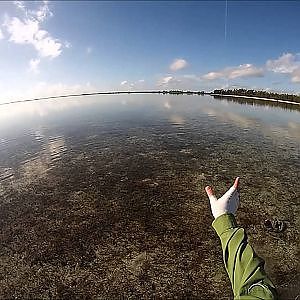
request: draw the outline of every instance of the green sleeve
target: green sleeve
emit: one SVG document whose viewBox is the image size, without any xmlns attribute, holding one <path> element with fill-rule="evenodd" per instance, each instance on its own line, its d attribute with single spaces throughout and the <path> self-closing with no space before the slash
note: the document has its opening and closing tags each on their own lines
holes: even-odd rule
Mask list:
<svg viewBox="0 0 300 300">
<path fill-rule="evenodd" d="M 223 252 L 223 257 L 225 266 L 230 279 L 235 299 L 278 299 L 276 291 L 274 286 L 266 274 L 264 268 L 264 260 L 258 257 L 251 246 L 248 243 L 246 234 L 243 228 L 238 227 L 235 218 L 233 214 L 223 214 L 214 221 L 212 225 L 219 237 L 221 241 Z"/>
</svg>

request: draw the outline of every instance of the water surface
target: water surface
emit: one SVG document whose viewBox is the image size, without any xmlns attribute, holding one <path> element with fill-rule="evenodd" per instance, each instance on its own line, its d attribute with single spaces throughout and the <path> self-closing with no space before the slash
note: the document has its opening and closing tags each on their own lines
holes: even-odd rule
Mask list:
<svg viewBox="0 0 300 300">
<path fill-rule="evenodd" d="M 241 206 L 238 212 L 238 222 L 246 228 L 251 243 L 260 255 L 265 258 L 268 272 L 283 297 L 293 297 L 300 293 L 297 283 L 300 279 L 299 246 L 300 112 L 296 109 L 257 105 L 238 101 L 218 100 L 208 96 L 164 95 L 108 95 L 61 99 L 5 105 L 0 107 L 0 169 L 1 279 L 0 298 L 15 297 L 91 297 L 114 298 L 120 295 L 133 298 L 166 297 L 195 297 L 201 299 L 220 299 L 220 292 L 226 299 L 231 297 L 230 284 L 222 264 L 220 243 L 211 227 L 212 218 L 203 188 L 210 183 L 220 196 L 231 184 L 235 176 L 241 176 Z M 288 227 L 282 234 L 266 232 L 263 223 L 265 219 L 276 217 L 285 221 Z"/>
</svg>

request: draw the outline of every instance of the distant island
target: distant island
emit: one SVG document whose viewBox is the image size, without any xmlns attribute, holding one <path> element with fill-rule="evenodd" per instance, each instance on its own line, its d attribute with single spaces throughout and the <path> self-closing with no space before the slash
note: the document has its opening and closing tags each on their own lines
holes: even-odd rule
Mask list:
<svg viewBox="0 0 300 300">
<path fill-rule="evenodd" d="M 247 98 L 263 100 L 282 102 L 293 104 L 299 104 L 300 106 L 300 95 L 291 94 L 283 93 L 279 93 L 264 91 L 249 89 L 226 89 L 228 90 L 220 89 L 216 89 L 212 92 L 208 94 L 221 97 L 230 97 Z"/>
<path fill-rule="evenodd" d="M 183 95 L 181 94 L 190 95 L 210 95 L 216 97 L 224 97 L 228 98 L 232 97 L 239 98 L 252 99 L 265 100 L 269 101 L 286 103 L 293 104 L 300 104 L 300 95 L 291 94 L 283 93 L 278 93 L 258 90 L 248 89 L 216 89 L 211 92 L 200 91 L 182 90 L 173 90 L 151 91 L 140 92 L 134 91 L 129 91 L 126 93 L 149 93 L 168 94 Z M 124 93 L 122 92 L 115 92 L 118 93 Z"/>
<path fill-rule="evenodd" d="M 167 94 L 182 94 L 195 95 L 199 95 L 210 94 L 204 91 L 192 91 L 186 90 L 188 91 L 178 90 L 165 90 L 163 91 L 158 91 L 158 93 Z"/>
</svg>

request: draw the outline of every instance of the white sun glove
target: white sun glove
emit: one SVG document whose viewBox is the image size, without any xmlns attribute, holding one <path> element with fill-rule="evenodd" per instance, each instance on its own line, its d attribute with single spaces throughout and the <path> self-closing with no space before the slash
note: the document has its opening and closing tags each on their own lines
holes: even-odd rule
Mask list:
<svg viewBox="0 0 300 300">
<path fill-rule="evenodd" d="M 234 184 L 221 198 L 217 199 L 211 187 L 208 185 L 205 189 L 209 198 L 210 202 L 211 208 L 212 213 L 215 219 L 222 215 L 226 213 L 230 213 L 235 214 L 237 210 L 239 203 L 239 197 L 238 188 L 239 182 L 239 178 L 238 176 L 235 180 Z"/>
</svg>

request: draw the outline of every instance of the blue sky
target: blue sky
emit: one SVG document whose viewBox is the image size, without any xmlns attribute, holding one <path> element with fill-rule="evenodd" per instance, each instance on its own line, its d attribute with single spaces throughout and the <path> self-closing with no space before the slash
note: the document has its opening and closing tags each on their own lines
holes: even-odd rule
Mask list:
<svg viewBox="0 0 300 300">
<path fill-rule="evenodd" d="M 172 88 L 204 90 L 225 87 L 243 87 L 300 93 L 300 2 L 278 1 L 228 1 L 226 14 L 226 1 L 197 2 L 179 1 L 113 2 L 79 1 L 27 2 L 17 1 L 15 2 L 0 2 L 0 86 L 1 100 L 13 100 L 22 98 L 90 91 L 114 90 L 167 89 Z"/>
</svg>

